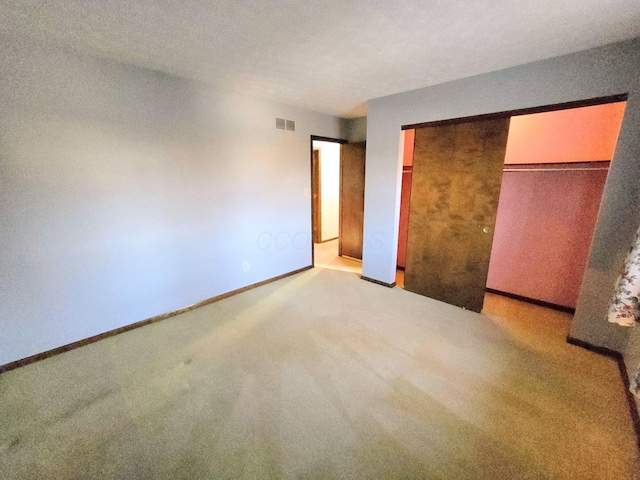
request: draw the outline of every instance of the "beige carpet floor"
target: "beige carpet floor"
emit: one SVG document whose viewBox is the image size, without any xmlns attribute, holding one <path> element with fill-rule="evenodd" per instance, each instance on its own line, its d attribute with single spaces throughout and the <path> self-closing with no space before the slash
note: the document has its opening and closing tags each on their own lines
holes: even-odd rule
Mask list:
<svg viewBox="0 0 640 480">
<path fill-rule="evenodd" d="M 564 343 L 571 316 L 500 297 L 488 295 L 485 314 L 475 314 L 395 288 L 391 289 L 360 280 L 356 274 L 324 268 L 316 268 L 193 311 L 0 375 L 0 476 L 4 479 L 111 478 L 115 479 L 282 478 L 399 478 L 468 479 L 574 478 L 617 479 L 638 478 L 639 464 L 633 428 L 617 366 L 614 361 Z"/>
<path fill-rule="evenodd" d="M 356 259 L 338 256 L 338 240 L 332 240 L 332 241 L 316 244 L 314 244 L 314 263 L 316 267 L 349 272 L 361 275 L 362 271 L 362 262 Z"/>
</svg>

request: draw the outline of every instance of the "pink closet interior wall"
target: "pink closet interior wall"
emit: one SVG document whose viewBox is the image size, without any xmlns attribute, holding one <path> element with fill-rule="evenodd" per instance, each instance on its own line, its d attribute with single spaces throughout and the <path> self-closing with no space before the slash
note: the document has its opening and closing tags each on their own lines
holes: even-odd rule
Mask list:
<svg viewBox="0 0 640 480">
<path fill-rule="evenodd" d="M 406 251 L 408 232 L 408 225 L 411 185 L 412 166 L 415 134 L 415 130 L 404 130 L 404 145 L 403 168 L 400 211 L 398 248 L 397 261 L 397 266 L 404 268 L 406 265 Z"/>
<path fill-rule="evenodd" d="M 489 288 L 559 305 L 575 308 L 607 174 L 606 170 L 592 171 L 522 172 L 504 172 L 487 283 Z"/>
<path fill-rule="evenodd" d="M 607 171 L 566 171 L 504 172 L 495 230 L 487 286 L 493 289 L 559 305 L 575 308 L 584 272 L 606 178 Z M 510 129 L 505 164 L 564 163 L 612 160 L 625 105 L 620 103 L 537 114 L 512 118 Z"/>
<path fill-rule="evenodd" d="M 402 185 L 400 210 L 399 231 L 397 266 L 404 268 L 406 265 L 406 260 L 408 229 L 409 210 L 412 174 L 411 170 L 403 170 L 402 181 Z"/>
</svg>

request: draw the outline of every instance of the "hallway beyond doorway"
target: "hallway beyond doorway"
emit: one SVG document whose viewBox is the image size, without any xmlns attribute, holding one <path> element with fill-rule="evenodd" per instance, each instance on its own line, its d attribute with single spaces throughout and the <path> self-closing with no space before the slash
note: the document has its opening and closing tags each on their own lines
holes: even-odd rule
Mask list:
<svg viewBox="0 0 640 480">
<path fill-rule="evenodd" d="M 361 275 L 362 271 L 362 262 L 358 260 L 347 257 L 342 257 L 338 255 L 338 239 L 314 244 L 315 266 L 316 267 L 345 271 Z"/>
</svg>

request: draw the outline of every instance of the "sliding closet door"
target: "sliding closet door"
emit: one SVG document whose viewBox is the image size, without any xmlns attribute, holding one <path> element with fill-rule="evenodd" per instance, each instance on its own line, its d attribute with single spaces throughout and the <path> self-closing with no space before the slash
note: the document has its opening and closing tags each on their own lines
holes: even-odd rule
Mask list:
<svg viewBox="0 0 640 480">
<path fill-rule="evenodd" d="M 364 202 L 365 170 L 365 142 L 360 143 L 342 145 L 341 150 L 340 199 L 340 228 L 339 255 L 347 256 L 362 260 L 363 238 Z"/>
<path fill-rule="evenodd" d="M 509 123 L 508 118 L 420 128 L 416 129 L 405 278 L 405 289 L 451 304 L 478 312 L 482 309 L 501 183 Z"/>
</svg>

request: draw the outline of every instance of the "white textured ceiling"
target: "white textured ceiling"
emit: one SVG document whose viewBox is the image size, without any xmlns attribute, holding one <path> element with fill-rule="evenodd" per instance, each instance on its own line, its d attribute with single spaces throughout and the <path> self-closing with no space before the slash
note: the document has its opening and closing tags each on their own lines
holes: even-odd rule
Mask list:
<svg viewBox="0 0 640 480">
<path fill-rule="evenodd" d="M 443 0 L 421 1 L 395 0 L 325 0 L 315 1 L 273 0 L 230 0 L 0 0 L 0 31 L 12 38 L 26 36 L 66 47 L 228 88 L 236 88 L 252 94 L 319 111 L 349 117 L 364 115 L 366 100 L 585 49 L 640 36 L 640 0 Z"/>
</svg>

